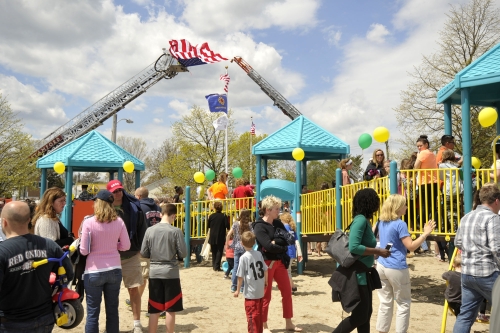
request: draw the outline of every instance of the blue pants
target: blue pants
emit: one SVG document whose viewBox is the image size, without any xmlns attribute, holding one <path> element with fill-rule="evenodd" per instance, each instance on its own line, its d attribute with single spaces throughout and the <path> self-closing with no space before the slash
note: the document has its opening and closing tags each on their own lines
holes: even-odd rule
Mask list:
<svg viewBox="0 0 500 333">
<path fill-rule="evenodd" d="M 497 271 L 487 277 L 476 277 L 464 274 L 461 275 L 462 281 L 462 304 L 460 309 L 460 313 L 457 318 L 453 329 L 453 333 L 469 333 L 472 326 L 478 314 L 479 308 L 485 298 L 491 305 L 492 299 L 492 290 L 495 282 L 500 272 Z"/>
<path fill-rule="evenodd" d="M 84 286 L 86 295 L 87 309 L 87 315 L 85 329 L 85 333 L 99 333 L 99 319 L 102 296 L 104 294 L 106 317 L 106 333 L 119 333 L 119 316 L 118 312 L 120 287 L 122 279 L 122 273 L 121 269 L 115 269 L 109 271 L 92 273 L 84 275 Z"/>
<path fill-rule="evenodd" d="M 31 320 L 15 321 L 7 321 L 3 323 L 0 323 L 0 333 L 48 333 L 52 332 L 54 325 L 54 315 L 52 312 L 50 313 Z"/>
<path fill-rule="evenodd" d="M 234 256 L 234 266 L 232 272 L 231 280 L 232 284 L 232 288 L 235 289 L 237 288 L 237 283 L 238 279 L 237 274 L 239 263 L 239 261 L 240 257 L 245 253 L 243 252 L 237 252 L 235 249 Z M 244 282 L 242 285 L 243 288 L 244 284 Z"/>
</svg>

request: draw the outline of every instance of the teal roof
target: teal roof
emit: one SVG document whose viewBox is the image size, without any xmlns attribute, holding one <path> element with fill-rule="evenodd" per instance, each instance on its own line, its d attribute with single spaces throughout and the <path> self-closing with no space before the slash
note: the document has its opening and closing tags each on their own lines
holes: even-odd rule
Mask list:
<svg viewBox="0 0 500 333">
<path fill-rule="evenodd" d="M 117 169 L 122 168 L 124 161 L 130 161 L 134 163 L 135 170 L 145 171 L 145 166 L 143 162 L 119 146 L 108 139 L 97 131 L 91 131 L 91 132 L 44 156 L 37 161 L 36 168 L 52 168 L 56 162 L 63 162 L 67 167 L 72 166 L 74 171 L 116 172 Z"/>
<path fill-rule="evenodd" d="M 255 155 L 260 155 L 264 158 L 279 160 L 293 160 L 292 153 L 293 149 L 299 147 L 303 149 L 305 153 L 305 160 L 318 160 L 339 159 L 344 158 L 350 151 L 349 145 L 316 124 L 304 116 L 300 116 L 284 127 L 280 129 L 253 146 L 252 153 Z"/>
<path fill-rule="evenodd" d="M 469 96 L 471 105 L 482 106 L 495 106 L 495 103 L 500 102 L 500 42 L 473 62 L 471 64 L 455 75 L 455 78 L 437 93 L 437 103 L 451 102 L 453 104 L 461 104 L 461 94 L 460 89 L 465 88 L 470 88 Z"/>
</svg>

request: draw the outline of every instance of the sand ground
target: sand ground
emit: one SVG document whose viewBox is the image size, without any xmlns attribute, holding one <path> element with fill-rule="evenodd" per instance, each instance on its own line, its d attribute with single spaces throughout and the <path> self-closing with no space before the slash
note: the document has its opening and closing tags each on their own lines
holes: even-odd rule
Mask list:
<svg viewBox="0 0 500 333">
<path fill-rule="evenodd" d="M 246 320 L 242 295 L 235 299 L 230 291 L 230 280 L 223 280 L 223 272 L 213 272 L 209 261 L 198 264 L 192 259 L 190 268 L 181 270 L 181 281 L 183 292 L 184 311 L 177 313 L 175 332 L 246 332 Z M 307 332 L 331 332 L 346 314 L 342 313 L 341 304 L 331 302 L 331 289 L 327 283 L 335 267 L 334 261 L 326 255 L 310 257 L 303 275 L 293 277 L 299 290 L 293 295 L 294 315 L 293 322 Z M 442 263 L 430 255 L 419 255 L 407 261 L 410 266 L 412 289 L 411 319 L 409 332 L 440 332 L 444 300 L 445 284 L 440 275 L 447 270 L 448 264 Z M 273 299 L 270 307 L 268 324 L 272 332 L 285 332 L 279 290 L 273 286 Z M 132 313 L 127 308 L 125 300 L 129 296 L 123 285 L 120 295 L 120 332 L 130 332 L 133 327 Z M 143 332 L 148 332 L 148 319 L 145 315 L 147 308 L 147 287 L 142 300 L 142 309 L 141 322 L 144 328 Z M 375 291 L 373 297 L 374 312 L 371 319 L 371 331 L 376 332 L 375 327 L 379 302 Z M 84 332 L 85 319 L 78 327 L 71 330 L 55 328 L 54 333 L 70 332 L 75 333 Z M 475 323 L 471 332 L 489 332 L 488 325 Z M 456 319 L 452 315 L 448 315 L 446 332 L 451 332 Z M 100 329 L 102 333 L 105 329 L 105 317 L 103 304 L 100 320 Z M 164 321 L 160 320 L 159 332 L 165 332 Z M 390 332 L 394 332 L 394 318 Z"/>
</svg>

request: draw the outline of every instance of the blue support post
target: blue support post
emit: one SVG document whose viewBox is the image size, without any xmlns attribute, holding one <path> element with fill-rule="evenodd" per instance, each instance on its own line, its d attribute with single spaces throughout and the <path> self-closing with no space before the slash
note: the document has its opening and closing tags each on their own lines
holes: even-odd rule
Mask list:
<svg viewBox="0 0 500 333">
<path fill-rule="evenodd" d="M 191 200 L 190 193 L 190 186 L 186 186 L 185 191 L 185 219 L 184 223 L 185 241 L 187 249 L 187 255 L 184 259 L 184 267 L 189 269 L 190 265 L 191 254 L 190 237 L 190 218 L 191 220 L 190 211 Z"/>
<path fill-rule="evenodd" d="M 390 182 L 390 194 L 397 194 L 398 192 L 397 173 L 397 162 L 393 160 L 393 161 L 390 162 L 390 174 L 389 178 Z"/>
<path fill-rule="evenodd" d="M 471 156 L 471 140 L 470 111 L 469 88 L 461 88 L 461 104 L 462 126 L 462 139 L 463 161 L 463 166 L 462 164 L 464 179 L 463 178 L 464 191 L 464 213 L 466 214 L 472 210 L 472 180 L 470 176 L 472 171 Z"/>
<path fill-rule="evenodd" d="M 123 168 L 120 167 L 118 170 L 118 179 L 123 185 Z"/>
<path fill-rule="evenodd" d="M 42 171 L 41 175 L 40 190 L 40 199 L 41 199 L 47 188 L 47 169 L 44 168 L 40 171 Z"/>
<path fill-rule="evenodd" d="M 66 199 L 66 203 L 65 208 L 63 212 L 62 221 L 64 227 L 70 231 L 71 229 L 72 206 L 72 178 L 73 174 L 72 167 L 70 166 L 66 168 L 66 169 L 65 192 L 67 196 Z"/>
<path fill-rule="evenodd" d="M 447 135 L 452 135 L 452 120 L 451 107 L 452 109 L 451 103 L 450 101 L 444 103 L 444 134 Z"/>
<path fill-rule="evenodd" d="M 341 198 L 342 194 L 341 189 L 342 175 L 342 171 L 339 167 L 336 170 L 336 210 L 335 208 L 336 216 L 336 228 L 337 230 L 342 229 L 342 213 Z"/>
<path fill-rule="evenodd" d="M 139 170 L 135 170 L 135 187 L 136 189 L 140 187 L 140 172 Z"/>
<path fill-rule="evenodd" d="M 260 155 L 256 155 L 256 160 L 257 164 L 256 171 L 256 196 L 255 194 L 256 200 L 256 221 L 259 217 L 258 210 L 259 210 L 258 206 L 258 202 L 261 200 L 260 198 L 260 194 L 261 174 L 261 161 L 262 159 Z"/>
<path fill-rule="evenodd" d="M 296 177 L 295 190 L 293 208 L 293 215 L 296 222 L 297 238 L 299 243 L 302 247 L 302 235 L 301 237 L 302 232 L 301 209 L 301 165 L 302 161 L 296 161 Z M 298 274 L 302 274 L 304 269 L 304 261 L 302 262 L 298 262 L 297 265 Z M 307 255 L 307 251 L 302 251 L 305 252 Z"/>
</svg>

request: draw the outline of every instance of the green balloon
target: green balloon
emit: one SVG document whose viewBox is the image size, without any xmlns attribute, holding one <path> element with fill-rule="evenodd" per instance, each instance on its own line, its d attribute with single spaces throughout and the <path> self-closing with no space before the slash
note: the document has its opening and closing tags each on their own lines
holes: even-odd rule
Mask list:
<svg viewBox="0 0 500 333">
<path fill-rule="evenodd" d="M 205 172 L 205 176 L 206 180 L 211 181 L 215 178 L 215 172 L 212 170 L 210 169 Z"/>
<path fill-rule="evenodd" d="M 364 149 L 369 148 L 372 143 L 372 139 L 371 135 L 367 133 L 362 133 L 364 134 L 361 134 L 358 140 L 358 143 L 361 148 Z"/>
<path fill-rule="evenodd" d="M 234 177 L 235 178 L 237 179 L 242 177 L 243 173 L 243 170 L 239 167 L 235 167 L 237 168 L 233 168 L 232 173 Z"/>
</svg>

